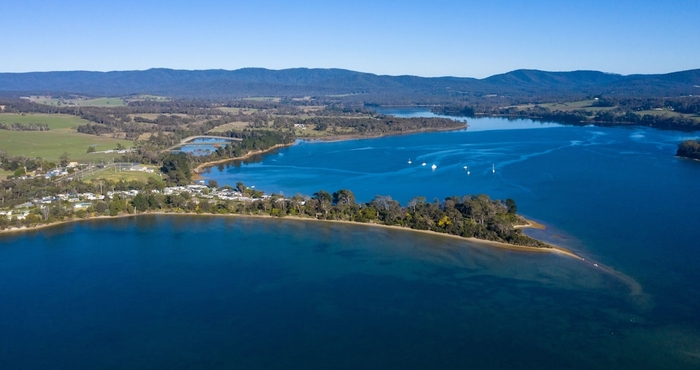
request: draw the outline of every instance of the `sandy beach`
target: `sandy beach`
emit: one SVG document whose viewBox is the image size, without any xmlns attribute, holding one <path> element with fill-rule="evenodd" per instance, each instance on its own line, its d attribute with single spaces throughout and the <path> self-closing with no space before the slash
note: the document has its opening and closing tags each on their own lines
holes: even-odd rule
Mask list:
<svg viewBox="0 0 700 370">
<path fill-rule="evenodd" d="M 378 227 L 417 233 L 466 241 L 483 245 L 516 251 L 547 253 L 555 253 L 582 260 L 584 259 L 571 251 L 562 247 L 554 246 L 550 248 L 541 248 L 525 246 L 520 246 L 506 243 L 475 238 L 471 237 L 467 238 L 456 235 L 435 232 L 428 230 L 419 230 L 393 225 L 387 225 L 372 223 L 367 223 L 339 220 L 323 220 L 307 217 L 301 217 L 289 216 L 281 218 L 267 215 L 221 214 L 196 213 L 154 212 L 146 212 L 135 214 L 122 214 L 115 216 L 99 216 L 80 219 L 74 219 L 61 221 L 48 224 L 42 224 L 31 227 L 11 228 L 0 230 L 0 234 L 15 233 L 44 229 L 50 227 L 76 222 L 103 219 L 111 219 L 131 217 L 136 217 L 147 215 L 185 216 L 224 217 L 280 219 L 295 221 L 306 221 L 357 225 L 369 227 Z M 519 225 L 518 228 L 527 228 L 529 227 L 544 228 L 544 226 L 528 220 L 531 225 Z"/>
</svg>

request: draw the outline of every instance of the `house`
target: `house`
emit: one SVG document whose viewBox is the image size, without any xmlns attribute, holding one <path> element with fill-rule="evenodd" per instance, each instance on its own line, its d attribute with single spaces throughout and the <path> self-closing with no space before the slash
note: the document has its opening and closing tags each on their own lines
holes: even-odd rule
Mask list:
<svg viewBox="0 0 700 370">
<path fill-rule="evenodd" d="M 29 214 L 29 212 L 27 211 L 23 211 L 25 212 L 16 213 L 12 216 L 15 218 L 19 220 L 22 220 L 26 218 Z"/>
<path fill-rule="evenodd" d="M 151 168 L 149 168 L 144 165 L 134 165 L 129 168 L 130 171 L 143 172 L 152 173 L 155 171 Z"/>
</svg>

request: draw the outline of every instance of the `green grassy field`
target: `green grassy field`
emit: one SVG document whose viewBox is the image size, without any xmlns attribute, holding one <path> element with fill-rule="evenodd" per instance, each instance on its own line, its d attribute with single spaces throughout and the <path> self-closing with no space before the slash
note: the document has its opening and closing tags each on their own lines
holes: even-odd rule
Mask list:
<svg viewBox="0 0 700 370">
<path fill-rule="evenodd" d="M 159 181 L 163 181 L 159 175 L 159 171 L 156 169 L 155 173 L 150 173 L 134 171 L 123 171 L 115 172 L 114 169 L 104 169 L 99 171 L 95 172 L 88 176 L 82 178 L 83 181 L 88 181 L 98 179 L 102 179 L 114 181 L 121 181 L 119 180 L 128 181 L 134 180 L 138 181 L 147 182 L 149 178 L 153 178 Z"/>
<path fill-rule="evenodd" d="M 223 125 L 219 126 L 218 126 L 208 131 L 210 133 L 220 133 L 225 132 L 231 130 L 242 130 L 247 127 L 249 123 L 247 122 L 230 122 Z"/>
<path fill-rule="evenodd" d="M 299 109 L 304 112 L 314 112 L 325 109 L 325 106 L 300 106 Z"/>
<path fill-rule="evenodd" d="M 133 147 L 133 143 L 130 141 L 101 136 L 97 136 L 78 133 L 75 128 L 80 125 L 88 122 L 76 116 L 64 115 L 29 114 L 24 115 L 16 114 L 0 114 L 0 122 L 9 123 L 17 122 L 22 123 L 44 123 L 49 125 L 50 130 L 41 132 L 37 131 L 14 131 L 0 130 L 0 149 L 12 155 L 28 157 L 40 157 L 52 161 L 58 161 L 62 153 L 67 152 L 71 161 L 91 162 L 111 160 L 116 154 L 86 154 L 88 146 L 94 146 L 97 151 L 114 149 L 117 143 L 121 143 L 125 148 Z"/>
<path fill-rule="evenodd" d="M 123 106 L 132 101 L 142 101 L 146 100 L 151 101 L 170 101 L 170 98 L 160 96 L 143 94 L 129 97 L 105 97 L 91 98 L 85 97 L 69 99 L 67 98 L 54 98 L 50 96 L 33 96 L 29 97 L 29 100 L 36 103 L 54 106 L 69 106 L 102 107 L 114 107 Z"/>
<path fill-rule="evenodd" d="M 4 180 L 7 179 L 7 176 L 12 175 L 13 175 L 13 172 L 11 171 L 6 171 L 2 169 L 0 169 L 0 180 Z"/>
<path fill-rule="evenodd" d="M 245 114 L 251 114 L 256 112 L 260 110 L 259 109 L 249 108 L 244 108 L 224 107 L 217 107 L 216 109 L 221 111 L 225 113 L 232 113 L 236 114 L 240 112 L 240 113 Z"/>
<path fill-rule="evenodd" d="M 584 100 L 582 101 L 571 102 L 561 103 L 557 103 L 537 104 L 540 106 L 552 110 L 565 111 L 565 112 L 577 110 L 589 111 L 594 112 L 610 110 L 614 109 L 614 107 L 595 107 L 591 106 L 594 102 L 594 100 Z M 515 106 L 519 109 L 523 109 L 532 108 L 536 106 L 535 104 L 526 104 Z"/>
<path fill-rule="evenodd" d="M 677 112 L 666 110 L 646 110 L 644 111 L 634 112 L 642 116 L 645 115 L 660 116 L 671 117 L 675 117 L 695 120 L 696 122 L 700 122 L 700 116 L 692 114 L 685 114 Z"/>
<path fill-rule="evenodd" d="M 139 95 L 125 97 L 126 102 L 137 101 L 153 101 L 164 102 L 169 101 L 172 99 L 164 96 L 151 95 L 147 94 L 141 94 Z"/>
<path fill-rule="evenodd" d="M 60 114 L 24 114 L 4 113 L 0 113 L 0 123 L 8 123 L 6 124 L 17 123 L 25 124 L 32 123 L 44 123 L 48 125 L 50 130 L 72 128 L 76 128 L 80 125 L 83 125 L 89 122 L 76 116 Z"/>
<path fill-rule="evenodd" d="M 124 99 L 120 98 L 109 98 L 105 97 L 101 98 L 91 98 L 69 99 L 61 99 L 43 96 L 33 96 L 29 98 L 33 102 L 40 104 L 56 106 L 80 106 L 103 107 L 113 107 L 124 106 L 126 103 Z"/>
<path fill-rule="evenodd" d="M 242 100 L 257 101 L 264 101 L 273 102 L 277 103 L 281 101 L 281 98 L 277 97 L 249 97 Z"/>
</svg>

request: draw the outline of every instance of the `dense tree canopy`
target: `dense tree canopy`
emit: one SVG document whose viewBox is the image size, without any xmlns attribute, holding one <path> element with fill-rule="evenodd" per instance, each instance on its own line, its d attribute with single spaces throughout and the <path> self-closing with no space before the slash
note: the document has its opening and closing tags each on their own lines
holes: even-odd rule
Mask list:
<svg viewBox="0 0 700 370">
<path fill-rule="evenodd" d="M 700 138 L 695 140 L 686 140 L 680 143 L 676 155 L 682 157 L 700 160 Z"/>
</svg>

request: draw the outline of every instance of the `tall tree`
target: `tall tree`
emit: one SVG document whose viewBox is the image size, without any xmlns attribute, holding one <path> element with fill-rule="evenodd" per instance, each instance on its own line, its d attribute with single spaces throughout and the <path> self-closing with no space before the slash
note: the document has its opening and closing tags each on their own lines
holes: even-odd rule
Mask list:
<svg viewBox="0 0 700 370">
<path fill-rule="evenodd" d="M 355 197 L 352 191 L 346 189 L 342 189 L 335 192 L 333 194 L 333 203 L 336 204 L 340 205 L 347 204 L 354 204 L 355 202 Z"/>
</svg>

